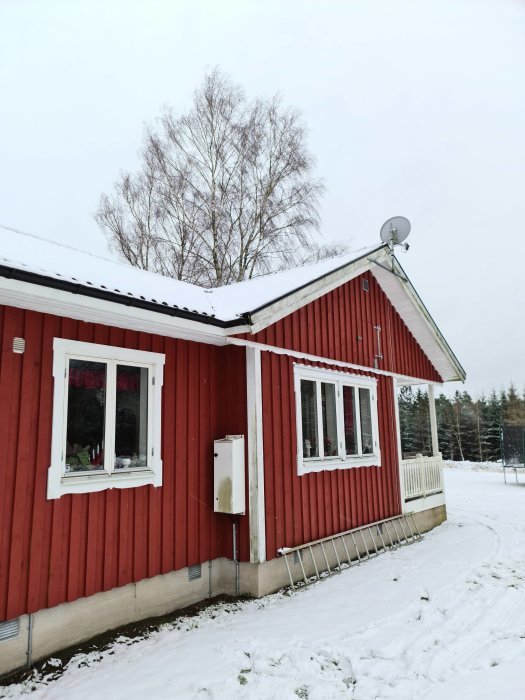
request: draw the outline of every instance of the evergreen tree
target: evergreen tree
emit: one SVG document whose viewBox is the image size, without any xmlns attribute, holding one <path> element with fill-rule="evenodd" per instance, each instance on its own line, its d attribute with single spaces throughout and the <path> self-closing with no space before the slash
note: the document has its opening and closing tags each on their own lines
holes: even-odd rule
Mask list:
<svg viewBox="0 0 525 700">
<path fill-rule="evenodd" d="M 414 396 L 413 409 L 413 429 L 415 449 L 416 453 L 428 455 L 432 454 L 431 437 L 429 409 L 428 394 L 424 391 L 418 388 Z"/>
<path fill-rule="evenodd" d="M 501 457 L 501 404 L 495 391 L 493 390 L 490 395 L 487 405 L 486 414 L 485 433 L 486 455 L 485 459 L 488 461 L 498 461 Z"/>
<path fill-rule="evenodd" d="M 492 391 L 487 399 L 483 395 L 474 402 L 467 391 L 456 391 L 452 400 L 441 394 L 436 400 L 436 412 L 439 447 L 444 459 L 480 461 L 498 461 L 501 457 L 501 429 L 504 425 L 525 427 L 525 394 L 521 397 L 512 383 L 508 390 Z M 403 453 L 413 456 L 417 453 L 431 454 L 431 438 L 428 397 L 427 393 L 419 388 L 415 390 L 409 386 L 404 386 L 399 393 L 400 417 Z"/>
<path fill-rule="evenodd" d="M 414 398 L 412 388 L 410 385 L 401 387 L 398 393 L 398 400 L 400 427 L 402 456 L 415 453 L 414 430 L 414 420 L 413 416 L 414 410 Z"/>
<path fill-rule="evenodd" d="M 523 401 L 519 396 L 512 382 L 507 394 L 505 405 L 503 409 L 503 422 L 507 425 L 514 425 L 518 426 L 525 425 L 525 405 Z"/>
<path fill-rule="evenodd" d="M 465 391 L 461 393 L 461 407 L 460 411 L 461 433 L 461 440 L 464 459 L 470 461 L 479 461 L 479 441 L 477 435 L 477 426 L 478 420 L 476 408 L 469 393 Z"/>
<path fill-rule="evenodd" d="M 449 399 L 444 394 L 440 394 L 436 399 L 436 412 L 438 439 L 439 448 L 444 459 L 449 460 L 454 460 L 454 451 L 453 440 L 450 422 L 451 420 L 451 408 Z"/>
</svg>

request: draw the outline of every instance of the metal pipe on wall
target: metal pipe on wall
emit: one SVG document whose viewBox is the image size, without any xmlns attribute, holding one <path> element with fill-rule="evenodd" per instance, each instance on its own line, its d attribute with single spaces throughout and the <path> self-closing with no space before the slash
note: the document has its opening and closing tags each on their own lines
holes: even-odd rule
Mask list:
<svg viewBox="0 0 525 700">
<path fill-rule="evenodd" d="M 33 626 L 33 614 L 28 614 L 28 635 L 26 657 L 27 655 L 26 668 L 29 669 L 32 667 L 32 648 Z"/>
<path fill-rule="evenodd" d="M 237 525 L 234 521 L 233 526 L 233 560 L 235 563 L 236 570 L 235 581 L 235 593 L 238 597 L 240 593 L 240 576 L 239 561 L 237 555 Z"/>
</svg>

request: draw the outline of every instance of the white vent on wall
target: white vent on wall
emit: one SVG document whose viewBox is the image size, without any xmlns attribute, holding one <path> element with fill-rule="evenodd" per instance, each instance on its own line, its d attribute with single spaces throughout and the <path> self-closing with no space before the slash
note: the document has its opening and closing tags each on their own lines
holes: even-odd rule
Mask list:
<svg viewBox="0 0 525 700">
<path fill-rule="evenodd" d="M 25 340 L 24 338 L 14 337 L 13 339 L 13 343 L 12 348 L 14 353 L 22 354 L 25 350 Z"/>
<path fill-rule="evenodd" d="M 8 640 L 17 637 L 19 633 L 19 619 L 17 618 L 9 621 L 0 622 L 0 642 Z"/>
</svg>

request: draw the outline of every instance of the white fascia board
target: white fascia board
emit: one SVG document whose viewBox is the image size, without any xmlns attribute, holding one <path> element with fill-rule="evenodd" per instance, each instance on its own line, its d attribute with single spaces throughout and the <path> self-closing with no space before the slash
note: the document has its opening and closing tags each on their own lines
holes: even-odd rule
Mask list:
<svg viewBox="0 0 525 700">
<path fill-rule="evenodd" d="M 270 352 L 274 354 L 287 356 L 311 362 L 327 364 L 331 366 L 336 367 L 370 373 L 374 375 L 393 377 L 399 386 L 410 384 L 418 385 L 419 384 L 441 386 L 443 382 L 432 382 L 427 379 L 408 376 L 389 371 L 343 361 L 332 358 L 315 355 L 297 351 L 283 347 L 273 346 L 239 338 L 230 337 L 227 341 L 228 345 L 242 346 L 242 347 L 258 349 L 265 352 Z"/>
<path fill-rule="evenodd" d="M 217 345 L 225 345 L 229 334 L 248 332 L 250 327 L 241 324 L 234 328 L 222 328 L 212 325 L 136 307 L 86 296 L 17 280 L 0 277 L 0 304 L 22 308 L 60 316 L 65 316 L 82 321 L 100 324 L 176 338 Z"/>
<path fill-rule="evenodd" d="M 450 348 L 412 285 L 397 260 L 393 257 L 394 265 L 394 272 L 377 265 L 372 265 L 372 273 L 408 328 L 444 381 L 464 381 L 466 375 L 464 370 Z M 383 263 L 382 259 L 377 261 Z"/>
<path fill-rule="evenodd" d="M 372 264 L 367 255 L 338 269 L 266 306 L 260 310 L 251 314 L 250 332 L 253 334 L 284 318 L 300 308 L 312 302 L 365 272 L 371 268 Z M 389 257 L 388 250 L 381 249 L 374 253 L 374 259 L 384 263 Z"/>
</svg>

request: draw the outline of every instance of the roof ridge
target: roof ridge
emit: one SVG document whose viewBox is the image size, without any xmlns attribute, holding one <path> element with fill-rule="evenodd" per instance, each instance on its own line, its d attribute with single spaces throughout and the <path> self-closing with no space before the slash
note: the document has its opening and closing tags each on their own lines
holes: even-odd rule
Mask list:
<svg viewBox="0 0 525 700">
<path fill-rule="evenodd" d="M 0 224 L 0 228 L 20 235 L 47 243 L 76 252 L 85 254 L 95 258 L 121 265 L 125 267 L 126 264 L 112 258 L 107 257 L 67 244 L 42 236 L 17 229 L 16 228 Z"/>
</svg>

